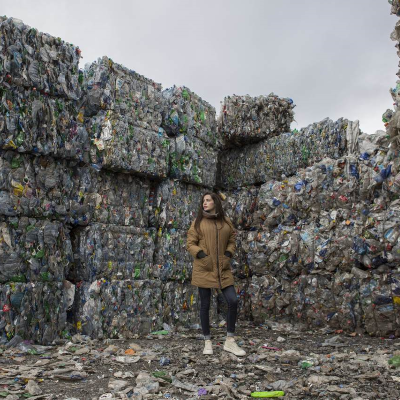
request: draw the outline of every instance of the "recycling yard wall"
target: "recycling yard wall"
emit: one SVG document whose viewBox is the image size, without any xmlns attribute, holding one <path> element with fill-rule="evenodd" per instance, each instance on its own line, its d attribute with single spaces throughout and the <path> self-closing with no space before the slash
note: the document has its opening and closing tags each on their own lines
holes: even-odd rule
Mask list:
<svg viewBox="0 0 400 400">
<path fill-rule="evenodd" d="M 365 331 L 373 335 L 400 334 L 400 226 L 400 165 L 397 140 L 399 111 L 384 113 L 387 131 L 370 136 L 360 133 L 357 122 L 327 119 L 290 133 L 294 101 L 276 96 L 226 96 L 217 121 L 215 109 L 185 86 L 162 90 L 161 85 L 104 57 L 79 71 L 80 48 L 29 27 L 16 19 L 1 17 L 0 22 L 1 57 L 0 150 L 0 334 L 4 340 L 17 334 L 44 344 L 77 331 L 97 338 L 128 337 L 160 328 L 163 323 L 188 328 L 198 326 L 199 299 L 196 288 L 190 285 L 192 259 L 185 249 L 187 228 L 196 215 L 204 190 L 220 190 L 227 196 L 223 206 L 237 228 L 237 251 L 232 262 L 240 308 L 240 318 L 266 324 L 273 321 L 296 323 L 307 329 L 327 328 Z M 211 322 L 220 323 L 227 309 L 219 294 L 213 297 Z M 392 12 L 400 10 L 397 0 Z M 391 37 L 398 40 L 397 29 Z M 397 99 L 397 88 L 391 94 Z"/>
</svg>

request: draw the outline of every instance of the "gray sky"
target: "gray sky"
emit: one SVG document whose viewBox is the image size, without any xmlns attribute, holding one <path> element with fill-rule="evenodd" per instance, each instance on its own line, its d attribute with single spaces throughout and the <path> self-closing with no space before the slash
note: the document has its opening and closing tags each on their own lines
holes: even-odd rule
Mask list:
<svg viewBox="0 0 400 400">
<path fill-rule="evenodd" d="M 393 104 L 388 90 L 395 85 L 398 59 L 394 45 L 389 36 L 398 18 L 390 14 L 390 5 L 384 0 L 196 0 L 99 0 L 95 1 L 83 0 L 0 0 L 0 14 L 22 19 L 26 24 L 80 46 L 83 57 L 81 66 L 104 55 L 160 83 L 166 88 L 174 84 L 185 85 L 216 107 L 218 113 L 224 96 L 232 94 L 249 94 L 253 96 L 273 92 L 283 97 L 291 97 L 296 103 L 294 128 L 300 128 L 325 117 L 359 119 L 362 130 L 371 133 L 384 128 L 381 119 L 382 113 Z"/>
</svg>

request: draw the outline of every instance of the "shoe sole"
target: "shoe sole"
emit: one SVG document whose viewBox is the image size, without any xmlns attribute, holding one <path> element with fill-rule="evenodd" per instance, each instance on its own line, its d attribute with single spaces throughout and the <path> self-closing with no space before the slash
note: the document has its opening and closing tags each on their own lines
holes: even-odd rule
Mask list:
<svg viewBox="0 0 400 400">
<path fill-rule="evenodd" d="M 212 352 L 203 352 L 203 355 L 211 355 L 214 353 Z"/>
</svg>

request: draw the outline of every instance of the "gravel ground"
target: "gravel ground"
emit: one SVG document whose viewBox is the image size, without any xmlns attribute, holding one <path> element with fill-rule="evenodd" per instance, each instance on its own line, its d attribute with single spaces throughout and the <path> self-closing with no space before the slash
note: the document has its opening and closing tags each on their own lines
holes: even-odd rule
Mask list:
<svg viewBox="0 0 400 400">
<path fill-rule="evenodd" d="M 284 391 L 284 399 L 400 399 L 400 370 L 387 362 L 400 353 L 400 340 L 365 336 L 356 333 L 299 331 L 290 325 L 275 325 L 274 329 L 242 323 L 237 332 L 237 342 L 248 354 L 240 358 L 223 351 L 224 328 L 212 329 L 214 354 L 210 356 L 202 355 L 203 342 L 198 331 L 183 331 L 155 334 L 129 340 L 117 340 L 93 341 L 77 334 L 69 341 L 48 347 L 36 346 L 23 342 L 14 347 L 1 346 L 0 369 L 0 398 L 15 400 L 24 398 L 39 399 L 156 399 L 160 398 L 181 399 L 209 399 L 213 398 L 234 399 L 247 399 L 254 391 Z"/>
</svg>

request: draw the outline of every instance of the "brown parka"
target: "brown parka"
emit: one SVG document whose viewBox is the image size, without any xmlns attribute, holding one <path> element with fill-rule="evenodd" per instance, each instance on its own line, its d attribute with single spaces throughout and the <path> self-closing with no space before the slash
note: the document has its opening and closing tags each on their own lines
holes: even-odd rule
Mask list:
<svg viewBox="0 0 400 400">
<path fill-rule="evenodd" d="M 232 223 L 226 216 L 225 221 L 214 219 L 203 218 L 200 224 L 200 233 L 196 231 L 193 221 L 187 235 L 187 249 L 194 258 L 192 277 L 192 285 L 204 288 L 218 288 L 222 289 L 226 287 L 234 284 L 234 281 L 230 265 L 230 258 L 223 254 L 228 250 L 233 256 L 235 251 L 235 237 L 236 233 Z M 202 259 L 197 258 L 197 254 L 202 250 L 208 255 Z"/>
</svg>

